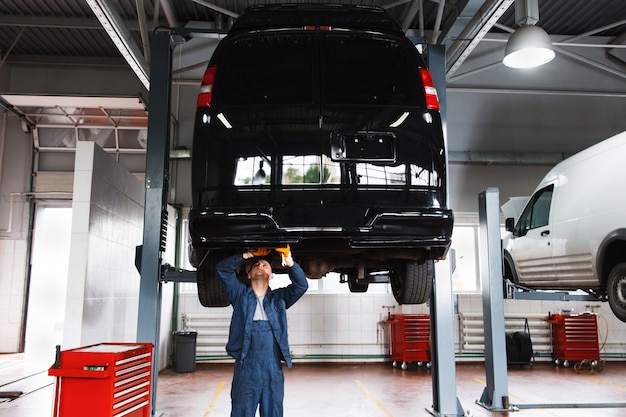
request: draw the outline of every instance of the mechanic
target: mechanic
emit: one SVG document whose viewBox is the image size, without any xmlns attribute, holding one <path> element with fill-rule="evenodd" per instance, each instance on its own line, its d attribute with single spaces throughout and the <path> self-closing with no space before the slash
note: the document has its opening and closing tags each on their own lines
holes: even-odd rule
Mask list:
<svg viewBox="0 0 626 417">
<path fill-rule="evenodd" d="M 226 347 L 227 353 L 236 360 L 231 391 L 232 408 L 230 417 L 255 417 L 256 408 L 260 406 L 260 417 L 283 417 L 284 377 L 281 361 L 285 361 L 288 367 L 292 365 L 288 342 L 286 309 L 292 306 L 308 289 L 308 283 L 301 267 L 294 262 L 289 246 L 274 249 L 281 254 L 283 266 L 287 267 L 291 283 L 286 287 L 273 290 L 269 288 L 269 280 L 273 278 L 272 268 L 267 259 L 263 258 L 271 253 L 271 249 L 265 248 L 228 257 L 218 263 L 217 270 L 233 308 L 229 337 Z M 250 287 L 237 279 L 236 272 L 239 267 L 244 267 L 250 282 Z"/>
</svg>

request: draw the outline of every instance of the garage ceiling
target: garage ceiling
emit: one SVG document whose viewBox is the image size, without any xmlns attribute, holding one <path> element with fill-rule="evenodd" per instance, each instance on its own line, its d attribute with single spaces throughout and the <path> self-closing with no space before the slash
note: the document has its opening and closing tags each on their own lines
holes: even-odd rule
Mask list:
<svg viewBox="0 0 626 417">
<path fill-rule="evenodd" d="M 127 66 L 126 62 L 88 4 L 96 1 L 114 12 L 118 24 L 127 32 L 139 59 L 149 63 L 149 34 L 157 28 L 178 27 L 209 28 L 217 33 L 225 33 L 235 17 L 250 5 L 276 3 L 280 1 L 204 0 L 0 0 L 0 67 L 12 64 L 40 65 L 43 69 L 51 65 L 86 65 Z M 448 89 L 453 95 L 455 91 L 470 91 L 470 86 L 505 93 L 506 81 L 490 73 L 474 76 L 496 66 L 502 66 L 496 53 L 489 65 L 475 64 L 486 46 L 497 44 L 502 49 L 507 37 L 516 29 L 515 0 L 367 0 L 357 1 L 344 0 L 331 2 L 338 4 L 354 4 L 383 7 L 400 22 L 410 36 L 422 37 L 429 43 L 445 45 L 446 53 Z M 610 78 L 613 87 L 609 89 L 612 97 L 623 98 L 626 93 L 620 85 L 626 78 L 626 0 L 538 0 L 539 25 L 551 35 L 559 54 L 591 71 Z M 468 140 L 457 145 L 458 149 L 500 150 L 500 144 L 486 141 L 474 145 Z M 70 113 L 57 103 L 50 108 L 10 109 L 29 114 Z M 532 95 L 544 90 L 553 95 L 554 82 L 533 86 Z M 571 86 L 574 94 L 600 96 L 605 92 L 582 91 L 579 83 Z M 98 114 L 99 109 L 80 108 L 80 114 Z M 557 144 L 543 152 L 571 150 Z M 464 117 L 476 119 L 471 109 L 464 105 Z M 579 52 L 593 50 L 602 62 Z M 9 107 L 17 105 L 0 98 L 0 104 Z M 109 108 L 105 118 L 112 114 L 126 115 Z M 312 3 L 305 0 L 291 0 L 290 3 Z M 563 95 L 564 88 L 561 84 L 557 93 Z M 473 76 L 471 84 L 466 82 L 468 76 Z M 143 142 L 138 140 L 137 147 L 142 148 Z M 581 149 L 583 143 L 570 149 Z"/>
<path fill-rule="evenodd" d="M 76 64 L 124 64 L 119 51 L 103 29 L 86 0 L 0 0 L 0 45 L 1 63 Z M 471 54 L 472 45 L 495 34 L 511 33 L 516 27 L 514 0 L 386 0 L 354 1 L 344 0 L 331 3 L 371 5 L 383 7 L 402 24 L 407 31 L 416 36 L 425 36 L 430 43 L 446 45 L 449 78 L 457 69 L 452 68 L 463 53 Z M 234 18 L 251 4 L 279 3 L 275 1 L 213 0 L 103 0 L 98 0 L 119 15 L 120 22 L 128 31 L 138 51 L 146 50 L 149 43 L 149 33 L 157 27 L 175 27 L 209 25 L 219 31 L 226 31 Z M 539 0 L 539 25 L 551 35 L 562 35 L 568 38 L 567 42 L 594 44 L 593 37 L 609 37 L 609 41 L 603 47 L 609 54 L 613 54 L 622 73 L 626 64 L 619 58 L 621 54 L 616 49 L 624 44 L 626 39 L 626 2 L 619 0 Z M 311 3 L 307 1 L 289 0 L 293 3 Z"/>
</svg>

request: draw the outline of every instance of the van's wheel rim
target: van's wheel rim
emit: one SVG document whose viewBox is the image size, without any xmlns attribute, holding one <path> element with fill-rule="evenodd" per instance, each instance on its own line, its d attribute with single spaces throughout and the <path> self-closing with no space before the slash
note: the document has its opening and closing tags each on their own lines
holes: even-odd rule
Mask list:
<svg viewBox="0 0 626 417">
<path fill-rule="evenodd" d="M 626 308 L 626 274 L 621 274 L 621 275 L 618 279 L 618 281 L 616 287 L 616 299 L 623 308 Z"/>
<path fill-rule="evenodd" d="M 608 299 L 610 307 L 618 319 L 626 323 L 626 262 L 615 265 L 609 274 L 607 282 L 607 287 Z"/>
</svg>

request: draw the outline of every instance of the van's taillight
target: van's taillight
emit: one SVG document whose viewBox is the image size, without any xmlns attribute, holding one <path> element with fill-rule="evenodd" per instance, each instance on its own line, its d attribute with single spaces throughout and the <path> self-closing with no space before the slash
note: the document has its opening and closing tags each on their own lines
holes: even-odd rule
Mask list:
<svg viewBox="0 0 626 417">
<path fill-rule="evenodd" d="M 212 91 L 216 73 L 218 67 L 214 66 L 211 66 L 206 69 L 201 83 L 200 92 L 197 99 L 196 107 L 210 107 L 212 99 Z"/>
<path fill-rule="evenodd" d="M 436 89 L 430 73 L 427 69 L 423 68 L 419 68 L 420 75 L 422 80 L 425 96 L 427 109 L 440 110 L 440 106 L 438 98 Z"/>
</svg>

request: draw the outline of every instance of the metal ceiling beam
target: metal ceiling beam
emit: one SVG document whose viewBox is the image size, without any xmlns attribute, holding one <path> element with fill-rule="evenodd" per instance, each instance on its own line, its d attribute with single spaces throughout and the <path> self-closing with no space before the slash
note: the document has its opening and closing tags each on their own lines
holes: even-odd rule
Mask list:
<svg viewBox="0 0 626 417">
<path fill-rule="evenodd" d="M 611 67 L 585 57 L 562 48 L 554 46 L 555 50 L 560 54 L 566 56 L 575 60 L 581 62 L 594 68 L 622 78 L 626 78 L 626 73 L 622 70 Z"/>
<path fill-rule="evenodd" d="M 445 6 L 445 1 L 441 0 L 438 5 L 436 19 L 432 34 L 431 41 L 432 44 L 438 44 L 438 40 L 439 36 L 441 33 L 441 26 L 443 14 Z"/>
<path fill-rule="evenodd" d="M 216 5 L 203 0 L 191 0 L 195 3 L 203 6 L 220 13 L 224 14 L 233 18 L 236 18 L 240 15 L 230 10 L 220 7 Z"/>
<path fill-rule="evenodd" d="M 607 50 L 607 55 L 610 59 L 610 51 L 614 49 L 622 49 L 626 47 L 623 43 L 598 44 L 594 43 L 577 43 L 563 41 L 559 42 L 552 42 L 552 46 L 561 54 L 595 68 L 601 71 L 624 78 L 626 77 L 626 71 L 622 61 L 619 58 L 616 63 L 622 69 L 614 68 L 564 49 L 559 47 L 599 48 Z M 469 71 L 448 78 L 448 82 L 451 83 L 463 78 L 477 74 L 493 68 L 496 68 L 502 65 L 501 61 L 497 61 Z M 506 43 L 508 39 L 491 37 L 484 37 L 482 42 L 489 42 Z M 502 25 L 499 25 L 501 29 L 514 31 Z M 577 39 L 580 37 L 574 37 Z"/>
<path fill-rule="evenodd" d="M 163 12 L 167 20 L 170 27 L 178 27 L 180 26 L 175 13 L 173 5 L 170 0 L 160 0 L 160 4 L 163 10 Z"/>
<path fill-rule="evenodd" d="M 494 152 L 472 151 L 448 151 L 448 162 L 452 164 L 477 165 L 519 165 L 528 166 L 530 165 L 551 166 L 555 165 L 572 154 L 556 152 Z"/>
<path fill-rule="evenodd" d="M 45 16 L 46 17 L 0 16 L 0 27 L 35 27 L 40 28 L 63 29 L 98 30 L 103 30 L 102 24 L 92 18 L 72 18 Z M 130 31 L 139 30 L 139 25 L 137 20 L 119 19 Z M 165 24 L 165 20 L 161 23 Z"/>
<path fill-rule="evenodd" d="M 491 28 L 495 24 L 515 0 L 487 0 L 474 16 L 470 22 L 447 49 L 446 56 L 446 61 L 448 64 L 447 77 L 451 77 L 467 58 Z"/>
<path fill-rule="evenodd" d="M 149 72 L 148 63 L 141 51 L 132 38 L 127 28 L 114 7 L 110 4 L 108 0 L 86 0 L 88 4 L 115 45 L 118 49 L 120 53 L 128 63 L 146 89 L 149 90 Z"/>
<path fill-rule="evenodd" d="M 565 96 L 588 97 L 626 98 L 626 92 L 620 91 L 604 91 L 582 90 L 558 90 L 511 88 L 470 87 L 446 87 L 447 92 L 470 93 L 501 94 L 511 95 L 516 94 L 532 95 L 551 96 Z"/>
<path fill-rule="evenodd" d="M 422 0 L 413 0 L 410 5 L 401 25 L 404 32 L 405 32 L 409 29 L 411 24 L 415 17 L 422 8 Z M 424 28 L 420 26 L 420 33 L 423 33 Z"/>
<path fill-rule="evenodd" d="M 447 33 L 445 39 L 451 43 L 457 41 L 460 35 L 470 24 L 470 23 L 484 5 L 487 0 L 468 0 L 459 10 L 458 14 L 454 20 Z M 451 47 L 450 45 L 447 49 Z"/>
<path fill-rule="evenodd" d="M 0 63 L 0 67 L 2 67 L 4 63 L 17 43 L 21 37 L 25 29 L 25 28 L 21 27 L 20 31 L 13 41 L 10 46 L 4 54 L 1 59 Z"/>
<path fill-rule="evenodd" d="M 137 19 L 139 24 L 141 39 L 142 41 L 143 55 L 147 62 L 151 61 L 150 60 L 150 49 L 148 33 L 146 21 L 146 17 L 144 4 L 144 0 L 135 0 L 136 6 Z"/>
</svg>

